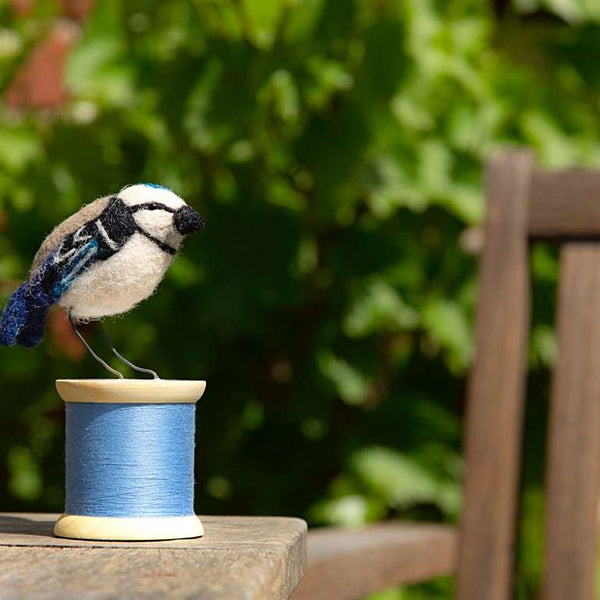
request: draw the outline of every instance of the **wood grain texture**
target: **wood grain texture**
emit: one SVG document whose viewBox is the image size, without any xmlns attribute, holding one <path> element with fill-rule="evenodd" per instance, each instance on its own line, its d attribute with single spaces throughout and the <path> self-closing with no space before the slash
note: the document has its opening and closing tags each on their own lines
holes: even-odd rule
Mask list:
<svg viewBox="0 0 600 600">
<path fill-rule="evenodd" d="M 126 379 L 58 379 L 56 383 L 56 388 L 63 401 L 77 403 L 150 403 L 154 404 L 175 403 L 194 403 L 201 398 L 206 388 L 206 382 L 201 380 Z"/>
<path fill-rule="evenodd" d="M 457 588 L 457 598 L 461 600 L 507 600 L 512 592 L 513 548 L 519 471 L 525 373 L 530 306 L 529 256 L 527 234 L 527 211 L 533 160 L 530 152 L 518 151 L 500 155 L 490 163 L 487 173 L 487 210 L 485 230 L 486 239 L 479 272 L 479 296 L 476 323 L 476 353 L 468 393 L 465 452 L 467 465 L 460 538 Z"/>
<path fill-rule="evenodd" d="M 205 526 L 205 537 L 193 540 L 154 542 L 94 542 L 53 538 L 51 532 L 58 515 L 2 514 L 0 518 L 0 597 L 4 600 L 40 599 L 81 599 L 92 600 L 153 598 L 219 600 L 276 600 L 289 598 L 306 571 L 306 524 L 301 519 L 266 517 L 201 517 Z"/>
<path fill-rule="evenodd" d="M 360 598 L 367 594 L 402 583 L 416 582 L 440 575 L 453 573 L 456 567 L 457 551 L 457 533 L 454 527 L 437 525 L 398 523 L 384 523 L 361 530 L 349 530 L 328 528 L 311 531 L 308 537 L 309 566 L 307 575 L 293 596 L 293 600 L 350 600 Z"/>
<path fill-rule="evenodd" d="M 529 204 L 529 234 L 535 238 L 571 238 L 600 237 L 600 170 L 589 170 L 572 169 L 556 171 L 535 170 L 533 174 Z"/>
<path fill-rule="evenodd" d="M 571 243 L 564 245 L 561 251 L 561 275 L 559 291 L 558 320 L 559 353 L 554 375 L 550 411 L 547 471 L 547 500 L 544 599 L 549 600 L 563 600 L 569 598 L 580 600 L 594 599 L 598 502 L 600 486 L 600 333 L 600 245 L 589 243 Z"/>
</svg>

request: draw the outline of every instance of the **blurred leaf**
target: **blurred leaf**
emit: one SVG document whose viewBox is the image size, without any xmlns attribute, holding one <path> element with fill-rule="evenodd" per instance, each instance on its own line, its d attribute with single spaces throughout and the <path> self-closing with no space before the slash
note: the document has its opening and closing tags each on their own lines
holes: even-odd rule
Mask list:
<svg viewBox="0 0 600 600">
<path fill-rule="evenodd" d="M 530 362 L 532 366 L 542 365 L 547 368 L 552 368 L 555 364 L 558 352 L 557 340 L 553 329 L 546 325 L 539 325 L 533 330 L 531 342 L 531 349 L 533 356 Z"/>
<path fill-rule="evenodd" d="M 300 101 L 297 88 L 293 78 L 290 73 L 284 70 L 278 70 L 272 74 L 260 93 L 260 100 L 267 106 L 271 104 L 275 113 L 284 123 L 293 124 L 297 123 L 300 108 L 299 103 Z"/>
<path fill-rule="evenodd" d="M 350 307 L 344 321 L 344 330 L 350 337 L 359 337 L 375 333 L 379 331 L 400 331 L 414 328 L 419 320 L 418 312 L 407 305 L 393 287 L 383 280 L 374 280 L 368 286 L 356 299 Z"/>
<path fill-rule="evenodd" d="M 341 497 L 323 501 L 312 510 L 313 517 L 316 521 L 325 523 L 340 527 L 359 528 L 371 522 L 381 519 L 385 513 L 385 508 L 382 503 L 372 498 L 368 498 L 360 495 L 347 495 Z"/>
<path fill-rule="evenodd" d="M 11 448 L 8 457 L 8 465 L 10 472 L 9 487 L 12 493 L 17 497 L 23 500 L 34 500 L 38 498 L 42 491 L 42 479 L 38 464 L 31 453 L 29 449 L 23 446 L 15 446 Z"/>
<path fill-rule="evenodd" d="M 448 354 L 449 366 L 457 372 L 465 371 L 470 362 L 472 347 L 471 330 L 465 313 L 457 303 L 447 300 L 432 300 L 424 307 L 422 318 L 424 327 L 434 341 Z"/>
<path fill-rule="evenodd" d="M 343 400 L 349 404 L 360 404 L 365 400 L 371 389 L 371 381 L 347 362 L 328 351 L 322 351 L 318 357 L 318 363 L 321 373 L 333 383 L 337 392 Z"/>
<path fill-rule="evenodd" d="M 358 451 L 354 456 L 352 462 L 353 468 L 364 484 L 384 498 L 388 505 L 397 508 L 404 508 L 417 503 L 429 503 L 438 504 L 444 510 L 455 514 L 458 507 L 459 495 L 458 488 L 454 486 L 449 487 L 443 484 L 434 476 L 408 457 L 390 449 L 382 447 L 372 447 Z"/>
<path fill-rule="evenodd" d="M 6 170 L 16 174 L 24 171 L 30 163 L 38 158 L 41 150 L 41 146 L 35 131 L 24 127 L 2 127 L 0 124 L 0 164 Z"/>
<path fill-rule="evenodd" d="M 246 16 L 248 20 L 253 41 L 259 46 L 269 46 L 273 41 L 276 29 L 286 4 L 285 0 L 243 0 L 243 4 Z"/>
</svg>

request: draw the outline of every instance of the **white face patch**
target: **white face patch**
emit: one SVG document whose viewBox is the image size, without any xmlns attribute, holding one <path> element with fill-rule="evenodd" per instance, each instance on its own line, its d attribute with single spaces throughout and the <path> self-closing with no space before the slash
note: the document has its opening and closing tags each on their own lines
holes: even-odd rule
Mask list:
<svg viewBox="0 0 600 600">
<path fill-rule="evenodd" d="M 140 210 L 134 213 L 134 219 L 139 226 L 148 233 L 162 241 L 166 242 L 173 246 L 178 247 L 183 237 L 176 231 L 174 224 L 174 214 L 170 212 L 159 210 Z"/>
<path fill-rule="evenodd" d="M 134 206 L 140 204 L 154 202 L 163 204 L 175 210 L 187 204 L 182 199 L 170 190 L 163 188 L 159 188 L 144 184 L 136 184 L 124 188 L 119 192 L 118 197 L 122 199 L 128 206 Z"/>
</svg>

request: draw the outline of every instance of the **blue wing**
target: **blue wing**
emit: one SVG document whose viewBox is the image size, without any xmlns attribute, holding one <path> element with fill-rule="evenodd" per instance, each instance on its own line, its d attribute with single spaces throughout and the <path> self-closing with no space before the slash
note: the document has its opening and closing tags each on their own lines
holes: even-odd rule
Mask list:
<svg viewBox="0 0 600 600">
<path fill-rule="evenodd" d="M 62 248 L 52 254 L 44 264 L 49 263 L 45 273 L 40 277 L 35 277 L 42 286 L 44 282 L 43 280 L 52 284 L 43 286 L 50 290 L 50 294 L 53 299 L 53 303 L 57 302 L 60 298 L 71 286 L 74 281 L 93 264 L 98 257 L 99 247 L 98 242 L 94 237 L 90 237 L 78 245 L 71 248 L 65 252 Z"/>
<path fill-rule="evenodd" d="M 16 343 L 25 347 L 32 347 L 38 344 L 43 338 L 48 310 L 52 305 L 56 304 L 77 278 L 96 261 L 98 253 L 98 242 L 92 235 L 82 235 L 81 230 L 66 239 L 56 250 L 51 253 L 33 274 L 30 280 L 22 284 L 13 294 L 3 312 L 0 322 L 0 345 L 10 346 Z"/>
</svg>

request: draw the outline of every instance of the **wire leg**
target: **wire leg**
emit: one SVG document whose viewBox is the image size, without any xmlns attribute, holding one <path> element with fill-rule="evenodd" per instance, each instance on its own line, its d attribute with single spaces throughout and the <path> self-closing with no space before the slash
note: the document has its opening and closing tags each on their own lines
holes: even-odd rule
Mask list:
<svg viewBox="0 0 600 600">
<path fill-rule="evenodd" d="M 71 311 L 68 312 L 68 318 L 71 326 L 74 332 L 95 360 L 100 364 L 107 370 L 121 379 L 125 379 L 124 378 L 123 374 L 110 366 L 103 359 L 97 355 L 79 331 L 72 317 Z"/>
<path fill-rule="evenodd" d="M 125 364 L 135 371 L 152 375 L 154 379 L 161 379 L 156 372 L 150 369 L 137 366 L 124 357 L 117 351 L 112 342 L 109 336 L 101 322 L 97 322 L 106 343 L 109 347 L 115 356 Z"/>
</svg>

